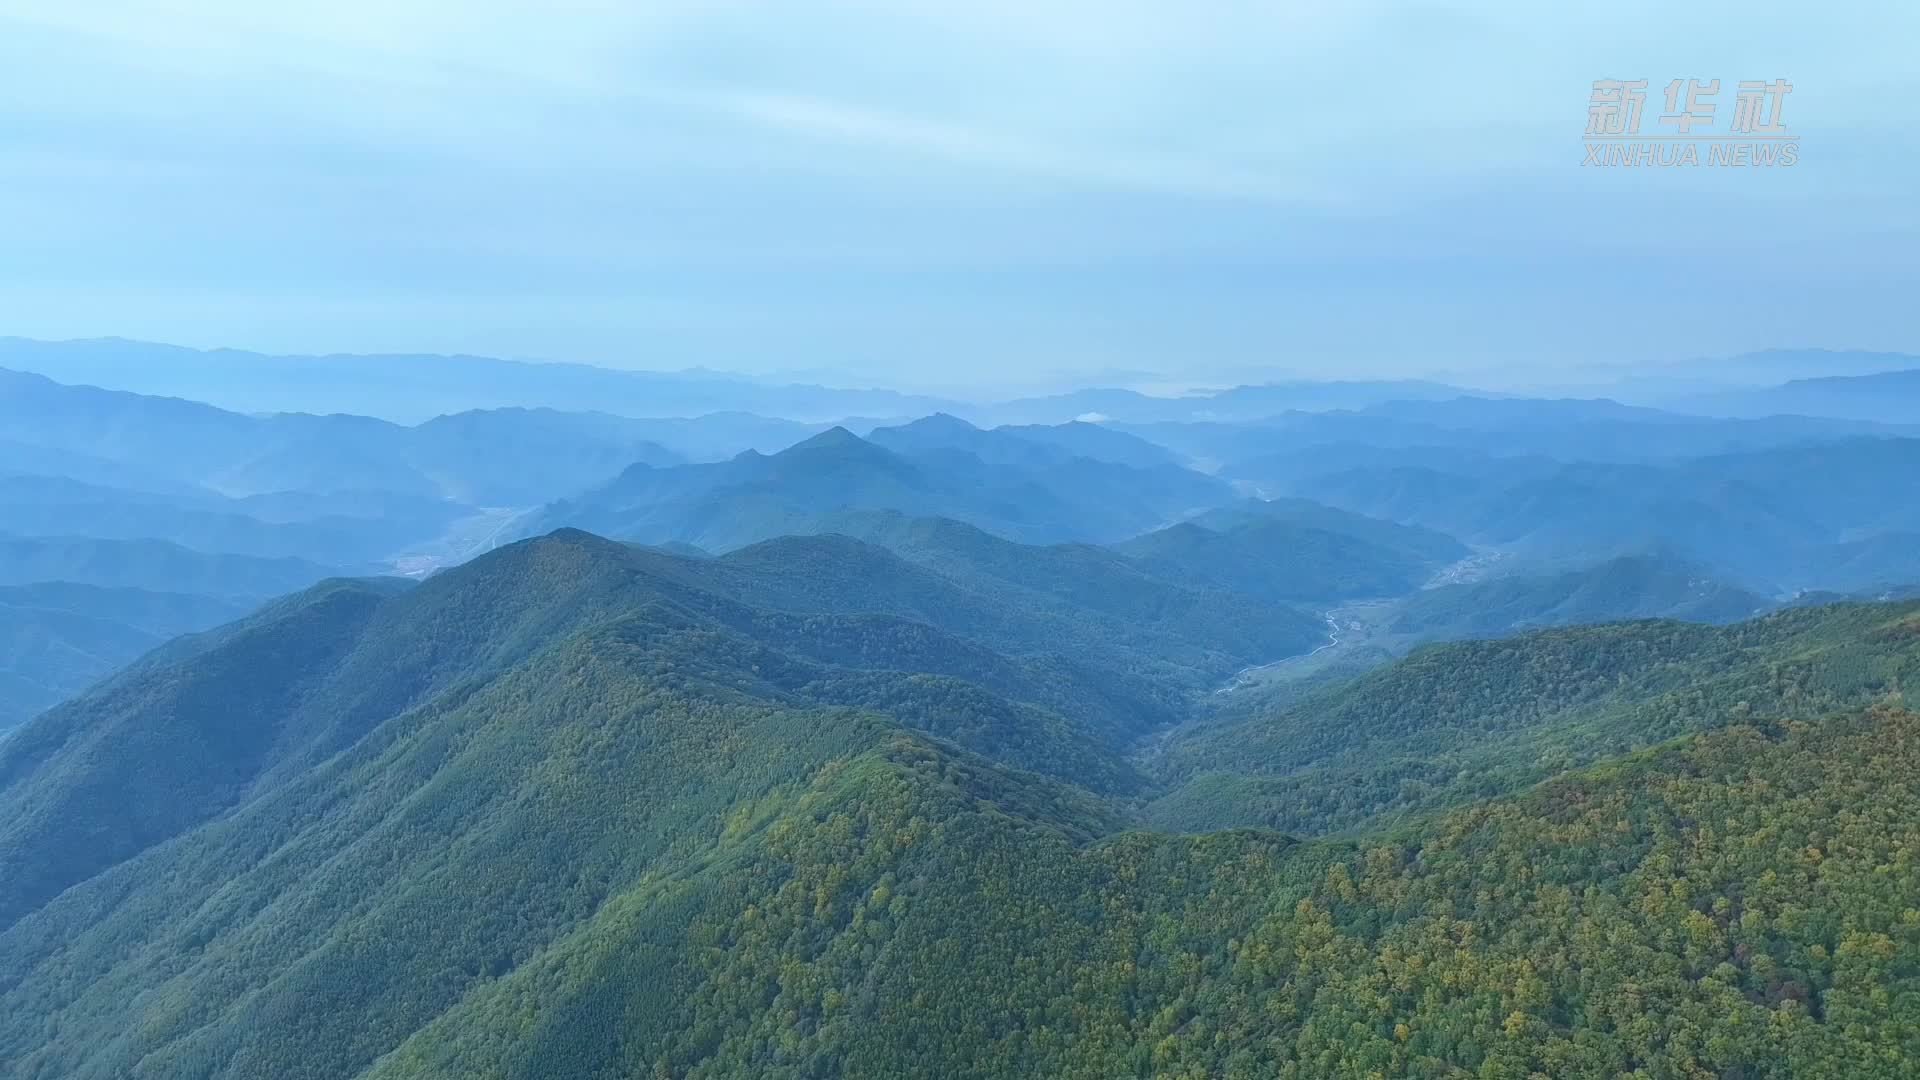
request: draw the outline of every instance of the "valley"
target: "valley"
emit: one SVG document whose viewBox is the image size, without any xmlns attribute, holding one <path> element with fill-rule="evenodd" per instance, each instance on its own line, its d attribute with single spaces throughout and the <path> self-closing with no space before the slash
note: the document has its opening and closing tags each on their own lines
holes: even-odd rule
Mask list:
<svg viewBox="0 0 1920 1080">
<path fill-rule="evenodd" d="M 25 532 L 0 541 L 0 863 L 0 1059 L 22 1080 L 507 1077 L 1156 1076 L 1841 1076 L 1903 1055 L 1919 1028 L 1914 685 L 1920 650 L 1910 535 L 1910 441 L 1798 422 L 1733 427 L 1598 404 L 1430 399 L 1263 420 L 978 426 L 951 414 L 859 426 L 720 418 L 656 423 L 522 409 L 401 425 L 350 417 L 261 417 L 25 378 L 0 403 L 33 441 L 0 445 L 0 496 Z M 1486 444 L 1533 439 L 1573 460 L 1487 453 Z M 118 416 L 106 446 L 60 415 Z M 1756 532 L 1736 539 L 1706 524 L 1729 512 Z"/>
<path fill-rule="evenodd" d="M 1920 214 L 1915 211 L 1920 4 L 1068 3 L 252 3 L 1 4 L 0 315 L 0 1080 L 1920 1080 Z"/>
</svg>

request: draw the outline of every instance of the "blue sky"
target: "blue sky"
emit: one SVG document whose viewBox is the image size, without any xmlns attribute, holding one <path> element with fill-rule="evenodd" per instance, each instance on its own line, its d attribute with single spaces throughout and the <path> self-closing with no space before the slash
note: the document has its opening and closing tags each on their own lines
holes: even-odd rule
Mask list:
<svg viewBox="0 0 1920 1080">
<path fill-rule="evenodd" d="M 1525 382 L 1576 368 L 1795 345 L 1920 351 L 1916 125 L 1920 8 L 1905 2 L 1500 4 L 1107 2 L 477 3 L 347 0 L 321 5 L 0 0 L 0 332 L 36 337 L 123 336 L 279 351 L 461 351 L 655 368 L 710 367 L 941 389 L 1017 388 L 1116 377 L 1200 383 L 1301 375 L 1432 374 Z M 1721 78 L 1723 118 L 1736 80 L 1788 78 L 1785 120 L 1803 140 L 1793 169 L 1582 169 L 1581 134 L 1593 79 L 1648 78 L 1650 115 L 1672 77 Z"/>
</svg>

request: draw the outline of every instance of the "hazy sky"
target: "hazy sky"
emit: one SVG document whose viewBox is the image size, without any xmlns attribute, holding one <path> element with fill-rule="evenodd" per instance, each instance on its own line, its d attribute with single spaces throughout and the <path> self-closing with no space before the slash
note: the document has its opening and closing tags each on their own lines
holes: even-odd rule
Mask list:
<svg viewBox="0 0 1920 1080">
<path fill-rule="evenodd" d="M 1142 370 L 1199 382 L 1269 376 L 1529 371 L 1799 345 L 1920 351 L 1920 145 L 1919 7 L 1908 0 L 1766 3 L 1451 4 L 1057 0 L 640 3 L 335 0 L 325 4 L 0 0 L 0 334 L 53 337 L 114 335 L 279 351 L 462 351 L 645 367 L 825 372 L 906 386 L 960 388 Z M 1723 126 L 1739 79 L 1790 80 L 1783 119 L 1802 139 L 1794 168 L 1582 168 L 1582 136 L 1593 79 L 1647 78 L 1647 131 L 1671 78 L 1720 78 Z"/>
</svg>

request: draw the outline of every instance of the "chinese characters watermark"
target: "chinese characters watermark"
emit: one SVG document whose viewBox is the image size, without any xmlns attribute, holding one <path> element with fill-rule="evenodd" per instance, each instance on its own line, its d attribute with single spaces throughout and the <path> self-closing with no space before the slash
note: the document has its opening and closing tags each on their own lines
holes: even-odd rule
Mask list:
<svg viewBox="0 0 1920 1080">
<path fill-rule="evenodd" d="M 1665 111 L 1655 114 L 1663 132 L 1642 134 L 1649 80 L 1604 79 L 1593 81 L 1584 136 L 1587 166 L 1792 166 L 1798 161 L 1798 137 L 1782 119 L 1786 96 L 1794 89 L 1785 79 L 1737 82 L 1724 134 L 1715 130 L 1722 80 L 1675 79 L 1666 84 L 1662 97 Z"/>
</svg>

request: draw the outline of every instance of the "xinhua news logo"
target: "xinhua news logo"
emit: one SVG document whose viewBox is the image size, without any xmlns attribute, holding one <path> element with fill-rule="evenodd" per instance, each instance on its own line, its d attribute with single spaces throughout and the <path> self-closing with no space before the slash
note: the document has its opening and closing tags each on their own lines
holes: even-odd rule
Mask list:
<svg viewBox="0 0 1920 1080">
<path fill-rule="evenodd" d="M 1790 167 L 1798 162 L 1798 137 L 1782 119 L 1785 100 L 1794 87 L 1784 79 L 1737 82 L 1724 130 L 1717 128 L 1721 80 L 1674 79 L 1664 87 L 1664 111 L 1657 116 L 1660 131 L 1641 133 L 1648 80 L 1594 80 L 1588 107 L 1583 166 L 1615 167 L 1630 166 L 1659 167 L 1715 166 L 1726 167 Z"/>
</svg>

